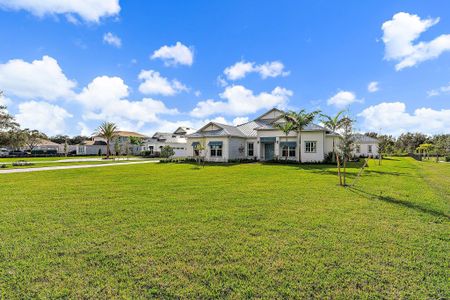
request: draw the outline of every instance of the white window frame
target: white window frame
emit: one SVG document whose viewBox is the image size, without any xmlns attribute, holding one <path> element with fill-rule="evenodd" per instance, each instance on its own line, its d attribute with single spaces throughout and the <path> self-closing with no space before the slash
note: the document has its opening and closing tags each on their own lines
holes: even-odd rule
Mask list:
<svg viewBox="0 0 450 300">
<path fill-rule="evenodd" d="M 210 156 L 213 157 L 222 157 L 223 155 L 223 145 L 212 145 L 214 146 L 210 146 Z M 220 150 L 220 155 L 218 154 L 219 152 Z"/>
<path fill-rule="evenodd" d="M 368 145 L 368 153 L 372 153 L 373 151 L 372 147 L 373 148 L 372 146 L 374 145 Z"/>
<path fill-rule="evenodd" d="M 317 153 L 317 141 L 305 141 L 304 143 L 305 147 L 304 151 L 306 152 L 304 153 Z M 309 147 L 309 151 L 308 149 Z M 309 144 L 311 145 L 308 145 Z"/>
<path fill-rule="evenodd" d="M 255 156 L 254 153 L 255 149 L 254 144 L 253 142 L 249 142 L 248 144 L 247 142 L 247 156 L 251 157 Z M 250 144 L 252 148 L 253 149 L 250 149 Z M 251 154 L 250 153 L 251 150 Z"/>
<path fill-rule="evenodd" d="M 292 147 L 288 146 L 281 146 L 281 157 L 286 158 L 285 154 L 284 156 L 284 151 L 287 151 L 287 157 L 296 157 L 296 146 Z M 293 152 L 293 153 L 291 152 L 292 150 Z"/>
</svg>

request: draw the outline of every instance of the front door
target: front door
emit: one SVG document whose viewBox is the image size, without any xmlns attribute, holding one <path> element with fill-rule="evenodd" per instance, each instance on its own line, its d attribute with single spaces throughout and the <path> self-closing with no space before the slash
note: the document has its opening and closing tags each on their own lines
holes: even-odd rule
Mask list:
<svg viewBox="0 0 450 300">
<path fill-rule="evenodd" d="M 265 154 L 264 159 L 267 160 L 273 160 L 274 156 L 274 143 L 265 143 L 264 146 Z"/>
</svg>

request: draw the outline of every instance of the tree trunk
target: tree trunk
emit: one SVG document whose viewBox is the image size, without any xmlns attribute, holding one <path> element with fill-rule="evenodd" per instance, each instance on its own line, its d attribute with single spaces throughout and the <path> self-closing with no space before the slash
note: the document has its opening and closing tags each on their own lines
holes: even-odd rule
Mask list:
<svg viewBox="0 0 450 300">
<path fill-rule="evenodd" d="M 338 170 L 339 183 L 341 187 L 342 185 L 342 178 L 340 168 L 340 162 L 338 154 L 336 152 L 336 158 Z"/>
<path fill-rule="evenodd" d="M 289 152 L 289 147 L 287 153 L 287 154 L 285 158 L 285 163 L 287 163 Z M 286 144 L 287 146 L 288 138 L 288 132 L 286 135 Z M 283 153 L 283 149 L 282 147 L 282 151 Z"/>
<path fill-rule="evenodd" d="M 344 157 L 344 161 L 343 166 L 344 166 L 344 170 L 343 175 L 344 173 L 343 178 L 344 178 L 343 181 L 343 185 L 346 186 L 346 165 L 347 159 L 348 158 Z"/>
<path fill-rule="evenodd" d="M 110 144 L 109 140 L 107 140 L 107 144 L 106 155 L 106 159 L 109 159 L 110 147 L 109 142 Z"/>
<path fill-rule="evenodd" d="M 333 135 L 332 146 L 332 163 L 335 163 L 336 161 L 335 144 L 335 139 Z"/>
<path fill-rule="evenodd" d="M 299 138 L 298 141 L 299 139 L 299 164 L 303 163 L 301 161 L 301 158 L 302 145 L 301 140 L 302 142 L 301 136 L 301 129 L 298 134 Z"/>
</svg>

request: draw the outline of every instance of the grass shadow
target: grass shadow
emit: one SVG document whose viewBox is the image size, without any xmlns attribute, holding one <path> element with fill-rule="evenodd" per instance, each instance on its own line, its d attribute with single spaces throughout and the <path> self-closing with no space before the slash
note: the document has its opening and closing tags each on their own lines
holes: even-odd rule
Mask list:
<svg viewBox="0 0 450 300">
<path fill-rule="evenodd" d="M 443 212 L 439 211 L 413 203 L 407 200 L 399 199 L 389 196 L 383 196 L 382 194 L 378 195 L 371 193 L 355 187 L 350 187 L 347 189 L 354 193 L 367 199 L 374 199 L 383 201 L 389 203 L 408 208 L 415 210 L 422 213 L 425 213 L 431 216 L 443 218 L 449 221 L 450 219 L 450 215 Z"/>
</svg>

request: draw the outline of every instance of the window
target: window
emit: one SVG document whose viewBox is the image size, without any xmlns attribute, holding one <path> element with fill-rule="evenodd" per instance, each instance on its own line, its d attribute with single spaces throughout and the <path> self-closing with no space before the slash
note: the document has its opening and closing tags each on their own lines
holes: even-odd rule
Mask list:
<svg viewBox="0 0 450 300">
<path fill-rule="evenodd" d="M 372 145 L 368 145 L 368 153 L 372 153 Z"/>
<path fill-rule="evenodd" d="M 295 143 L 283 144 L 282 142 L 282 157 L 295 157 L 296 155 L 296 148 Z"/>
<path fill-rule="evenodd" d="M 248 152 L 247 155 L 251 157 L 254 156 L 254 145 L 253 143 L 249 143 L 247 144 L 247 148 Z"/>
<path fill-rule="evenodd" d="M 305 152 L 308 153 L 315 153 L 316 151 L 316 146 L 317 142 L 315 141 L 306 141 L 305 144 Z"/>
<path fill-rule="evenodd" d="M 356 150 L 355 148 L 356 153 L 360 153 L 360 149 L 361 149 L 360 145 L 356 145 Z"/>
<path fill-rule="evenodd" d="M 154 146 L 149 146 L 149 150 L 152 155 L 154 151 Z"/>
<path fill-rule="evenodd" d="M 211 145 L 210 148 L 210 156 L 213 157 L 221 157 L 222 155 L 222 145 Z"/>
</svg>

